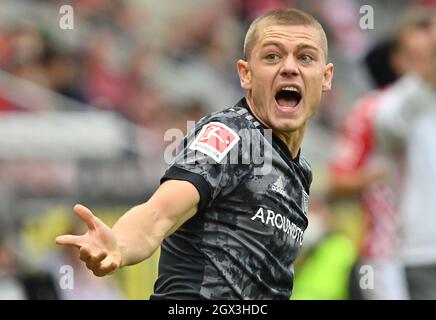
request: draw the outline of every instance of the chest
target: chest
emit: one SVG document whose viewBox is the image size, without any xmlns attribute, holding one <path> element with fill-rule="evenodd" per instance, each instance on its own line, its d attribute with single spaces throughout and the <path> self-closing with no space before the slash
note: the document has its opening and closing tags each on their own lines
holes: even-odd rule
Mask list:
<svg viewBox="0 0 436 320">
<path fill-rule="evenodd" d="M 230 202 L 235 209 L 233 217 L 237 223 L 236 231 L 243 237 L 260 243 L 272 253 L 280 257 L 285 252 L 289 255 L 285 258 L 292 262 L 303 243 L 304 233 L 308 225 L 307 212 L 309 198 L 304 186 L 303 177 L 296 172 L 284 166 L 278 169 L 275 165 L 267 175 L 254 175 L 238 187 L 229 197 Z"/>
</svg>

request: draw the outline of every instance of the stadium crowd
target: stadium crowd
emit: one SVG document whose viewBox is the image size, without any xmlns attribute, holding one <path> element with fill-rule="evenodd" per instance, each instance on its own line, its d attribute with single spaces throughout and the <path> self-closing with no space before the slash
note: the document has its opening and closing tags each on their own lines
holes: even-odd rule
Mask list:
<svg viewBox="0 0 436 320">
<path fill-rule="evenodd" d="M 140 201 L 140 194 L 145 195 L 156 185 L 165 165 L 162 155 L 167 142 L 163 138 L 167 129 L 177 128 L 186 133 L 188 121 L 197 121 L 205 114 L 232 106 L 243 95 L 236 72 L 235 62 L 241 57 L 243 37 L 247 27 L 253 18 L 270 9 L 286 6 L 293 6 L 309 12 L 318 18 L 326 29 L 330 48 L 330 60 L 335 63 L 335 78 L 332 91 L 325 96 L 303 148 L 314 169 L 314 181 L 311 208 L 313 215 L 305 241 L 307 252 L 296 266 L 295 298 L 322 299 L 355 299 L 349 277 L 358 257 L 366 223 L 356 198 L 334 201 L 330 197 L 329 167 L 337 134 L 356 100 L 377 86 L 368 69 L 368 55 L 374 47 L 391 38 L 396 21 L 407 8 L 418 5 L 434 10 L 434 0 L 369 1 L 347 0 L 202 0 L 170 1 L 148 0 L 115 1 L 105 0 L 74 0 L 74 29 L 62 29 L 58 22 L 63 15 L 59 10 L 65 1 L 37 0 L 1 0 L 0 18 L 0 120 L 15 115 L 30 114 L 43 115 L 63 111 L 83 112 L 92 110 L 112 113 L 142 132 L 137 140 L 141 150 L 157 155 L 136 160 L 145 162 L 140 167 L 149 173 L 135 199 Z M 29 265 L 17 256 L 18 249 L 28 246 L 29 232 L 33 210 L 42 211 L 37 216 L 42 217 L 60 202 L 67 208 L 78 196 L 76 182 L 82 162 L 77 167 L 68 159 L 53 161 L 48 154 L 45 160 L 19 157 L 13 159 L 0 153 L 0 190 L 6 191 L 3 196 L 30 202 L 28 206 L 5 201 L 0 206 L 0 299 L 53 298 L 67 299 L 84 298 L 144 298 L 140 281 L 153 282 L 149 278 L 139 277 L 137 271 L 121 276 L 121 289 L 111 281 L 101 280 L 94 285 L 84 272 L 76 277 L 84 285 L 73 292 L 58 290 L 59 266 L 66 263 L 74 265 L 68 252 L 57 253 L 51 242 L 44 250 L 47 260 L 35 259 L 35 265 Z M 323 261 L 318 258 L 328 251 L 333 258 L 329 262 L 332 269 L 343 271 L 334 278 L 342 280 L 326 282 L 321 273 L 318 277 L 306 276 L 320 271 Z M 373 27 L 364 28 L 362 21 L 364 4 L 374 8 Z M 32 279 L 24 275 L 29 269 L 44 270 Z M 139 185 L 136 180 L 144 177 L 132 174 L 125 184 Z M 32 207 L 45 187 L 44 202 Z M 108 167 L 107 174 L 117 170 L 118 162 Z M 109 199 L 103 191 L 95 203 Z M 125 204 L 121 195 L 119 203 L 112 201 L 114 207 Z M 18 218 L 13 216 L 16 210 L 23 211 Z M 65 189 L 59 200 L 59 188 Z M 313 284 L 311 279 L 319 279 L 319 284 Z M 45 290 L 37 290 L 40 282 Z M 297 279 L 300 267 L 302 280 Z M 33 250 L 35 256 L 42 252 Z M 74 228 L 68 220 L 68 228 Z"/>
</svg>

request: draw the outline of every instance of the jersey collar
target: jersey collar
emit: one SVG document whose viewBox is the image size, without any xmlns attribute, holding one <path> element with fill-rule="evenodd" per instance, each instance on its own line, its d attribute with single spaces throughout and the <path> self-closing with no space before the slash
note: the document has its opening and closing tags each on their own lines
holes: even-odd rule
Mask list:
<svg viewBox="0 0 436 320">
<path fill-rule="evenodd" d="M 287 146 L 284 141 L 281 140 L 278 136 L 273 133 L 272 134 L 274 147 L 278 149 L 279 152 L 287 163 L 290 165 L 292 162 L 297 163 L 301 162 L 300 161 L 301 147 L 299 150 L 297 156 L 293 159 L 291 154 Z M 263 134 L 263 130 L 267 129 L 271 129 L 266 127 L 265 127 L 259 119 L 254 115 L 249 106 L 247 102 L 245 97 L 244 97 L 237 103 L 236 107 L 237 106 L 247 109 L 248 111 L 253 117 L 260 125 L 262 134 Z"/>
</svg>

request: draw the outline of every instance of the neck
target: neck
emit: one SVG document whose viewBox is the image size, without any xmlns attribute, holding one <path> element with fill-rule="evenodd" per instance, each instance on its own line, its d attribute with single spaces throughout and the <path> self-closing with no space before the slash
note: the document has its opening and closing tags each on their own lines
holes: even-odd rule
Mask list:
<svg viewBox="0 0 436 320">
<path fill-rule="evenodd" d="M 262 117 L 253 106 L 253 103 L 249 97 L 246 100 L 250 110 L 261 124 L 265 127 L 271 129 L 276 136 L 286 144 L 290 152 L 293 159 L 297 157 L 299 151 L 303 140 L 306 124 L 297 130 L 293 131 L 280 131 L 272 128 Z"/>
<path fill-rule="evenodd" d="M 305 124 L 304 126 L 295 131 L 289 132 L 275 131 L 277 130 L 272 129 L 274 133 L 275 134 L 286 144 L 294 160 L 297 156 L 299 151 L 302 143 L 305 131 Z"/>
</svg>

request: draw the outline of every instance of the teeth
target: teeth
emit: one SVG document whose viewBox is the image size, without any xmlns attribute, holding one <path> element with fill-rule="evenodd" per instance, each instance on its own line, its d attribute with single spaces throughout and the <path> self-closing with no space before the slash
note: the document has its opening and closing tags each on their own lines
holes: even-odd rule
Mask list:
<svg viewBox="0 0 436 320">
<path fill-rule="evenodd" d="M 292 87 L 285 87 L 280 90 L 287 91 L 291 91 L 299 93 L 297 92 L 299 92 L 298 88 L 294 87 L 290 86 Z"/>
</svg>

